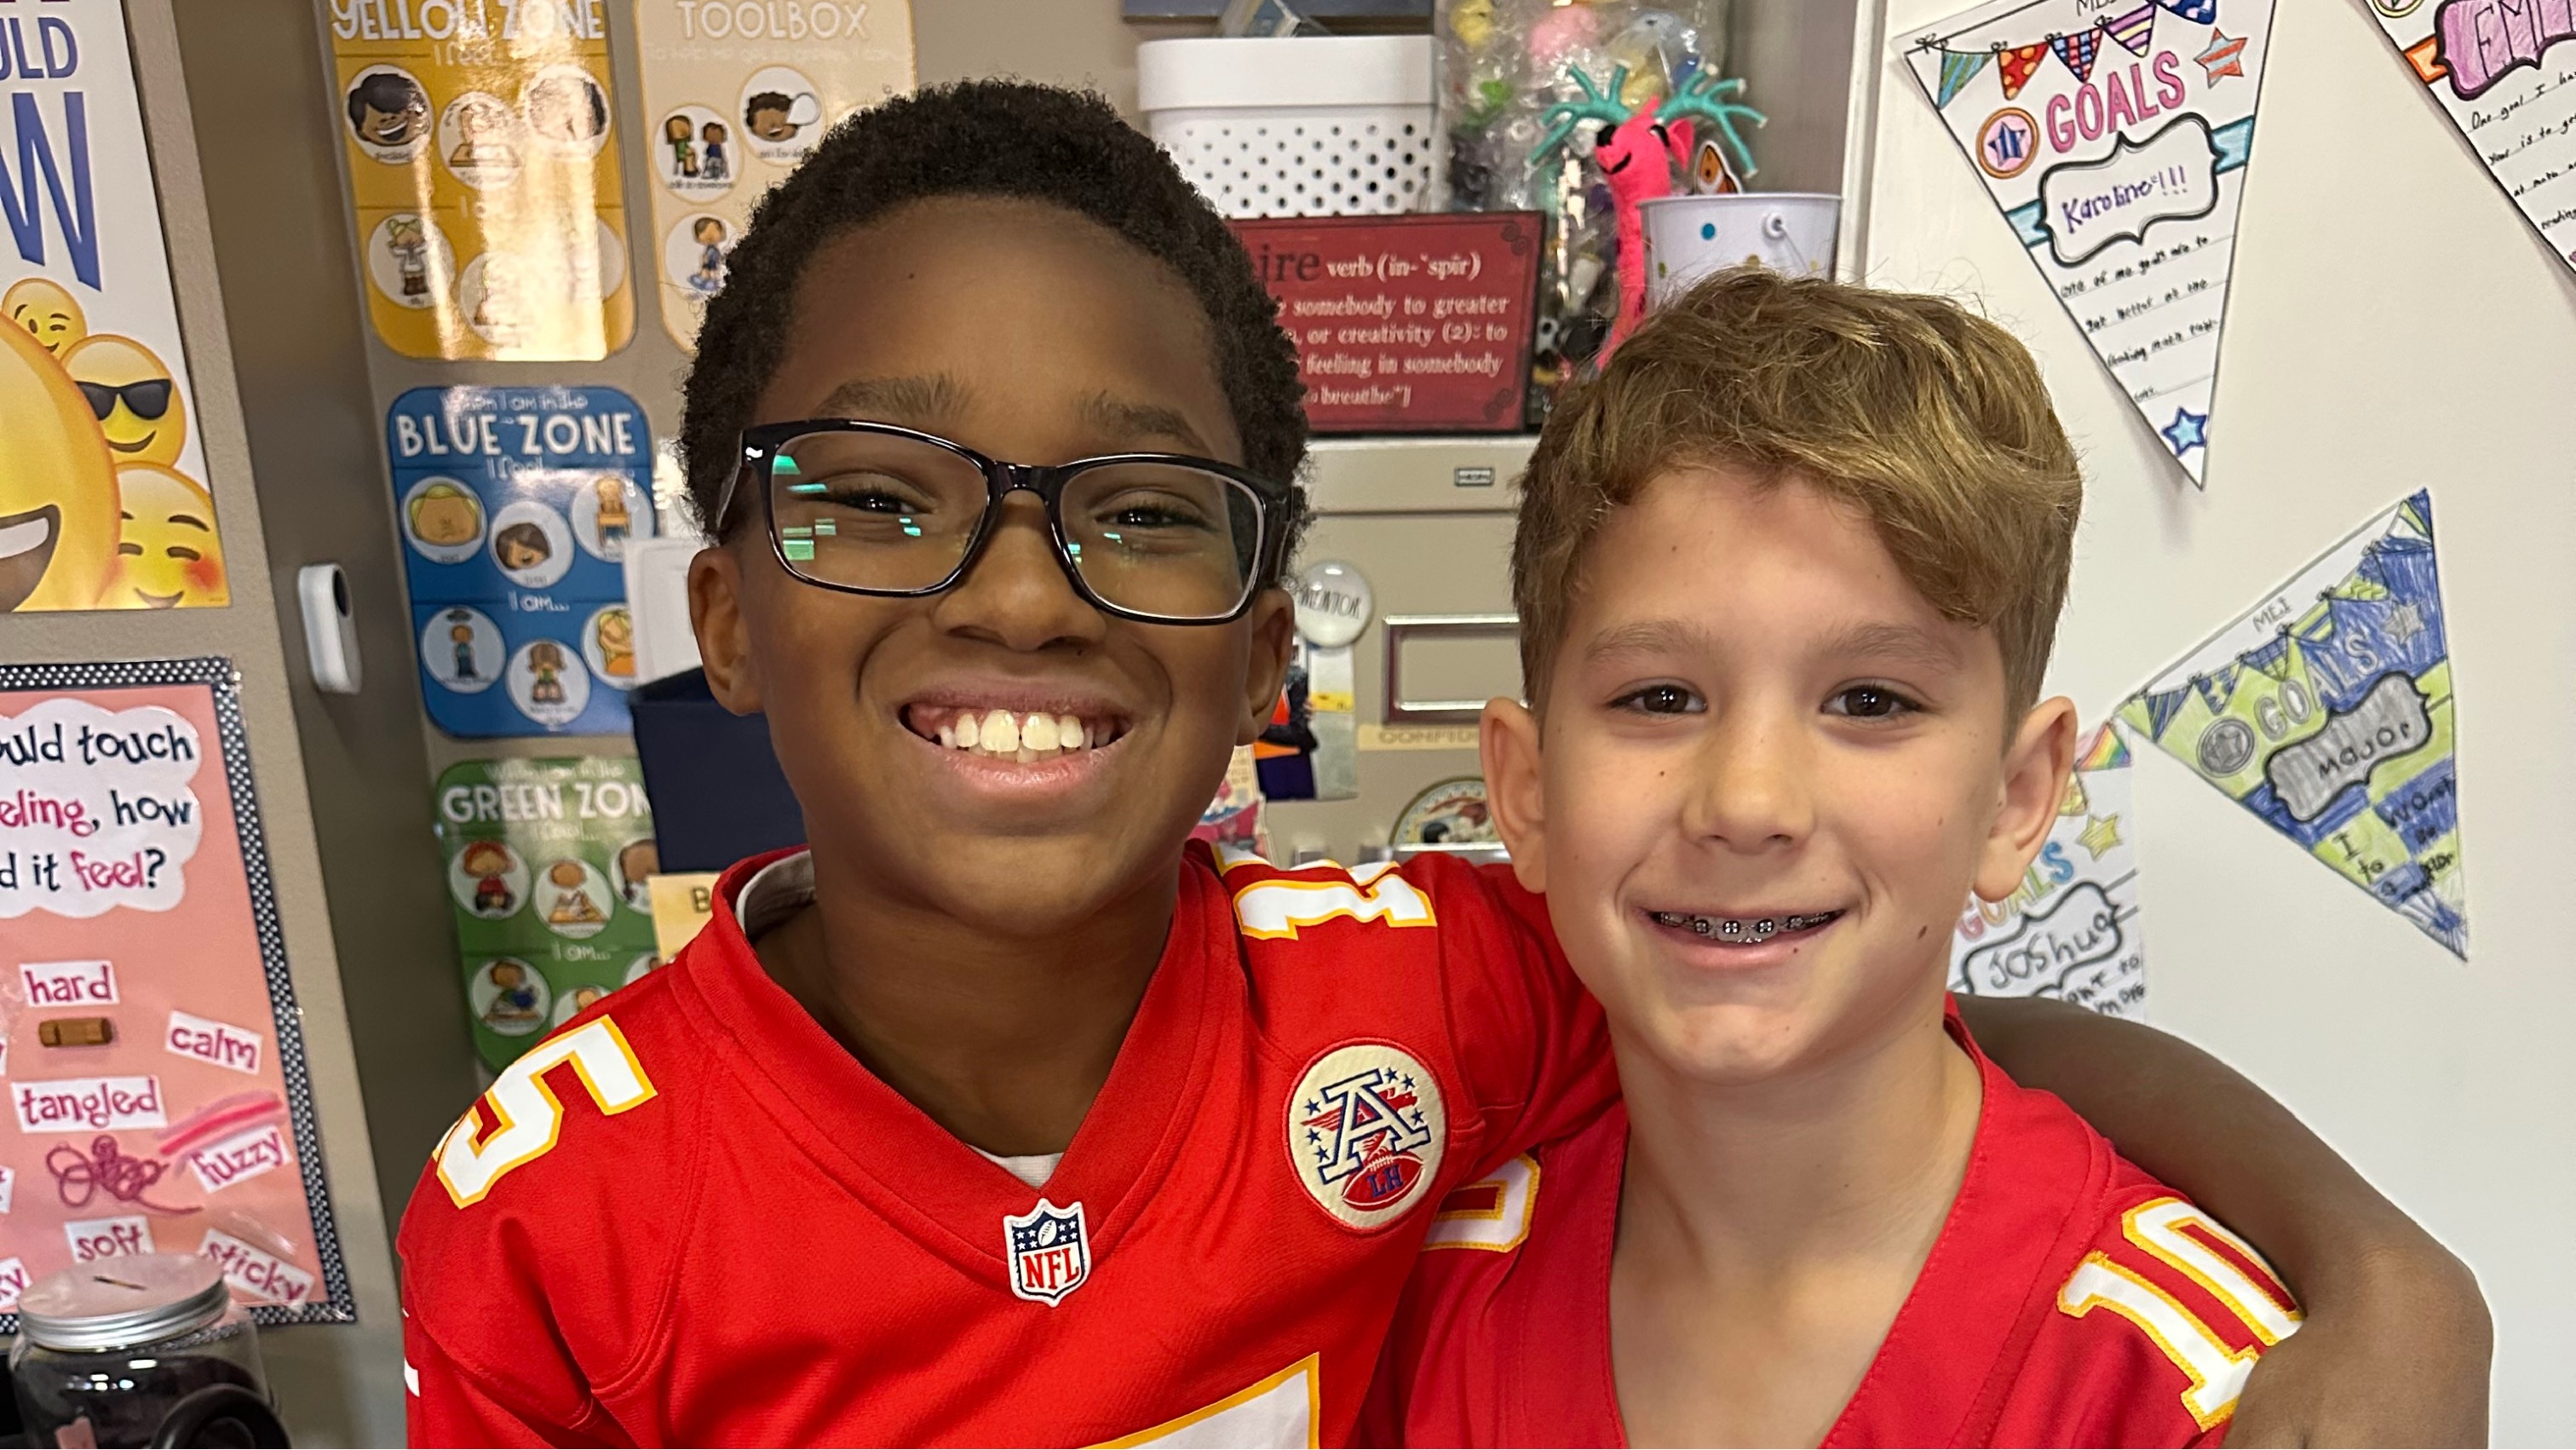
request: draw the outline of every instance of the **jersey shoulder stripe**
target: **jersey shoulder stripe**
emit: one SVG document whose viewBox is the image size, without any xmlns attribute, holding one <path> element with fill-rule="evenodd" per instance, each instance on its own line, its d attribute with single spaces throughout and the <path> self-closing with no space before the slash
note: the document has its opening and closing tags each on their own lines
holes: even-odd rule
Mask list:
<svg viewBox="0 0 2576 1450">
<path fill-rule="evenodd" d="M 2161 1193 L 2118 1212 L 2062 1283 L 2055 1298 L 2058 1313 L 2081 1322 L 2099 1317 L 2145 1338 L 2182 1376 L 2181 1407 L 2206 1432 L 2229 1419 L 2260 1352 L 2296 1332 L 2302 1317 L 2292 1297 L 2253 1248 L 2187 1200 Z"/>
<path fill-rule="evenodd" d="M 1509 1160 L 1491 1175 L 1453 1190 L 1438 1206 L 1423 1251 L 1462 1249 L 1507 1254 L 1517 1249 L 1528 1239 L 1535 1215 L 1543 1169 L 1535 1157 L 1526 1153 Z"/>
<path fill-rule="evenodd" d="M 1369 863 L 1347 871 L 1336 863 L 1319 862 L 1288 870 L 1273 867 L 1258 855 L 1228 847 L 1220 849 L 1218 861 L 1242 936 L 1256 941 L 1299 939 L 1301 931 L 1341 919 L 1393 928 L 1437 927 L 1439 922 L 1430 897 L 1403 874 L 1392 861 Z"/>
</svg>

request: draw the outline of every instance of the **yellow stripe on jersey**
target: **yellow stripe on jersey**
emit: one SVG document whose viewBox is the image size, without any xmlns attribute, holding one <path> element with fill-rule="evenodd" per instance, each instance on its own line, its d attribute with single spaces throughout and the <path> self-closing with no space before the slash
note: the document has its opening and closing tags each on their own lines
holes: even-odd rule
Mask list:
<svg viewBox="0 0 2576 1450">
<path fill-rule="evenodd" d="M 1313 1450 L 1320 1445 L 1319 1353 L 1310 1356 L 1219 1401 L 1133 1435 L 1102 1443 L 1098 1450 L 1155 1446 L 1257 1447 L 1261 1450 Z"/>
<path fill-rule="evenodd" d="M 1484 1189 L 1494 1190 L 1495 1200 L 1491 1208 L 1444 1208 L 1436 1214 L 1423 1249 L 1472 1249 L 1493 1252 L 1510 1252 L 1527 1239 L 1532 1224 L 1541 1169 L 1534 1157 L 1524 1154 L 1505 1164 L 1492 1177 L 1459 1187 L 1451 1192 L 1452 1199 Z"/>
<path fill-rule="evenodd" d="M 2268 1263 L 2247 1243 L 2193 1205 L 2179 1198 L 2165 1197 L 2141 1205 L 2123 1215 L 2123 1232 L 2130 1242 L 2195 1283 L 2235 1313 L 2264 1345 L 2274 1345 L 2297 1331 L 2303 1317 L 2295 1306 L 2284 1302 L 2271 1289 L 2183 1230 L 2188 1226 L 2210 1235 L 2277 1280 Z"/>
<path fill-rule="evenodd" d="M 471 1108 L 447 1133 L 433 1154 L 438 1178 L 459 1210 L 480 1201 L 508 1173 L 554 1149 L 562 1123 L 562 1106 L 542 1074 L 569 1061 L 593 1103 L 607 1116 L 625 1112 L 655 1097 L 656 1090 L 614 1021 L 604 1016 L 538 1045 L 506 1067 L 480 1101 L 491 1109 L 498 1127 L 478 1143 L 479 1115 Z"/>
<path fill-rule="evenodd" d="M 1259 881 L 1235 893 L 1233 905 L 1242 935 L 1256 939 L 1295 939 L 1301 929 L 1344 917 L 1394 927 L 1432 927 L 1438 925 L 1429 899 L 1387 863 L 1372 863 L 1356 872 L 1335 872 L 1321 878 L 1282 877 Z"/>
<path fill-rule="evenodd" d="M 2088 1255 L 2058 1292 L 2058 1309 L 2079 1319 L 2102 1307 L 2128 1320 L 2149 1337 L 2190 1382 L 2180 1401 L 2204 1432 L 2229 1419 L 2259 1353 L 2255 1349 L 2233 1350 L 2170 1293 L 2096 1250 Z"/>
</svg>

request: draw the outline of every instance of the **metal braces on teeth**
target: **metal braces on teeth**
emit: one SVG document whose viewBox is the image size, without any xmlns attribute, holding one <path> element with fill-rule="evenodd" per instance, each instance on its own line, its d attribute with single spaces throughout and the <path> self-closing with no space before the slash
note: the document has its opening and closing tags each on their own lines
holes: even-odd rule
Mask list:
<svg viewBox="0 0 2576 1450">
<path fill-rule="evenodd" d="M 1839 913 L 1830 912 L 1813 915 L 1792 915 L 1785 918 L 1764 917 L 1749 922 L 1734 918 L 1718 918 L 1662 912 L 1652 914 L 1659 924 L 1676 927 L 1685 927 L 1701 937 L 1735 942 L 1748 941 L 1758 944 L 1784 931 L 1792 932 L 1823 924 Z"/>
</svg>

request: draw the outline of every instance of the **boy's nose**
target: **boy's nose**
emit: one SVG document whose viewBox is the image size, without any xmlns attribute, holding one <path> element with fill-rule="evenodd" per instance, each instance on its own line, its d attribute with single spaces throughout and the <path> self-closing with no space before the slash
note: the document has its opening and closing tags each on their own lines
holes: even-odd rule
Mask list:
<svg viewBox="0 0 2576 1450">
<path fill-rule="evenodd" d="M 1711 841 L 1738 852 L 1751 853 L 1797 843 L 1813 827 L 1812 746 L 1808 734 L 1782 711 L 1739 706 L 1716 717 L 1698 754 L 1684 807 L 1684 826 L 1693 839 Z"/>
<path fill-rule="evenodd" d="M 1099 641 L 1108 618 L 1076 593 L 1059 563 L 1043 505 L 1035 494 L 1024 490 L 1009 494 L 983 550 L 958 585 L 938 596 L 933 618 L 941 628 L 1021 651 L 1036 651 L 1060 642 L 1085 644 Z"/>
</svg>

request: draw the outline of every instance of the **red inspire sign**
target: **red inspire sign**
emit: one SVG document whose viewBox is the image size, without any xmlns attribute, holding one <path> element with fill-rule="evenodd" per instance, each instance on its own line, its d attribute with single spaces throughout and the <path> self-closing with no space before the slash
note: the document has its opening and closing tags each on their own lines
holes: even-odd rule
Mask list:
<svg viewBox="0 0 2576 1450">
<path fill-rule="evenodd" d="M 1513 431 L 1522 428 L 1529 373 L 1541 225 L 1536 212 L 1240 220 L 1232 223 L 1281 308 L 1280 319 L 1299 347 L 1309 421 L 1315 432 Z"/>
</svg>

